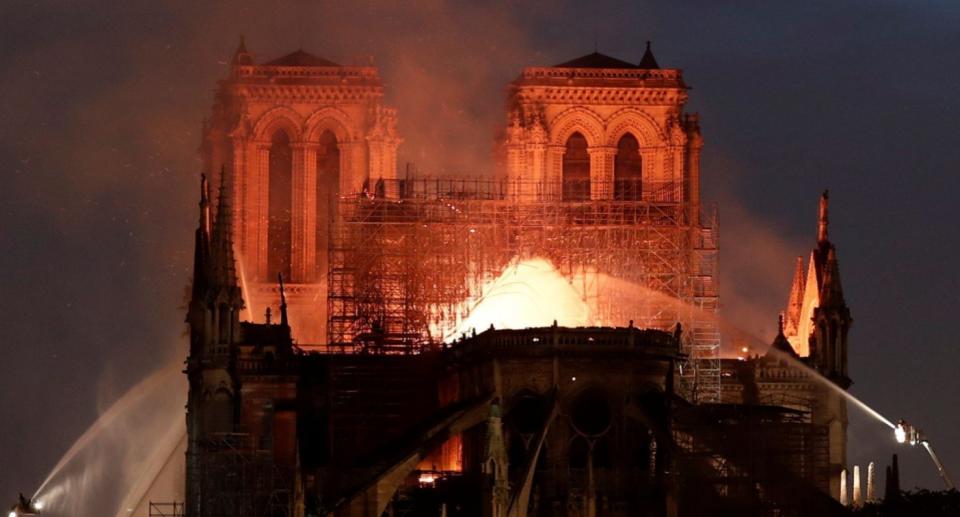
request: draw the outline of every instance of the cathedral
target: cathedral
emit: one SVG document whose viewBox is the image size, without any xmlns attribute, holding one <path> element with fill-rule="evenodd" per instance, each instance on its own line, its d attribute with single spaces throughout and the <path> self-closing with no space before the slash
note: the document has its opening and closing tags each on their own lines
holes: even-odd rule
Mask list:
<svg viewBox="0 0 960 517">
<path fill-rule="evenodd" d="M 801 259 L 777 337 L 763 356 L 724 357 L 716 315 L 718 231 L 715 214 L 700 202 L 700 118 L 684 110 L 689 91 L 680 69 L 660 67 L 649 45 L 636 63 L 594 53 L 552 66 L 525 67 L 509 86 L 503 127 L 495 144 L 497 169 L 487 177 L 439 177 L 401 172 L 396 110 L 386 105 L 379 73 L 374 66 L 344 66 L 301 50 L 260 63 L 241 40 L 203 128 L 203 165 L 189 325 L 186 479 L 186 516 L 566 515 L 699 515 L 703 513 L 773 515 L 844 514 L 836 498 L 847 451 L 845 399 L 822 382 L 847 389 L 847 334 L 852 319 L 843 299 L 835 248 L 828 238 L 828 195 L 821 199 L 817 244 L 805 273 Z M 590 321 L 510 329 L 460 327 L 492 278 L 524 259 L 543 259 L 578 287 Z"/>
</svg>

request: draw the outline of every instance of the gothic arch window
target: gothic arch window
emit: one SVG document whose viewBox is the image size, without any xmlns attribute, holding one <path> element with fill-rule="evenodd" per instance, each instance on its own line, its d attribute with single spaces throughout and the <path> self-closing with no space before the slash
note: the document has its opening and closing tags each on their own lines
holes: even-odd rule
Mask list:
<svg viewBox="0 0 960 517">
<path fill-rule="evenodd" d="M 619 200 L 640 200 L 642 196 L 642 160 L 638 141 L 632 134 L 627 133 L 618 141 L 614 167 L 614 199 Z"/>
<path fill-rule="evenodd" d="M 285 131 L 279 129 L 272 137 L 269 155 L 269 183 L 268 234 L 267 279 L 273 279 L 279 273 L 290 279 L 291 265 L 292 223 L 292 177 L 293 155 L 289 137 Z"/>
<path fill-rule="evenodd" d="M 316 184 L 317 188 L 316 203 L 316 222 L 317 228 L 316 253 L 317 275 L 326 275 L 330 235 L 330 229 L 329 224 L 336 219 L 338 203 L 340 180 L 340 149 L 335 135 L 331 131 L 327 130 L 320 135 L 316 158 Z"/>
<path fill-rule="evenodd" d="M 566 146 L 562 161 L 563 200 L 567 201 L 590 200 L 590 159 L 587 149 L 587 140 L 581 133 L 575 132 L 567 139 Z"/>
</svg>

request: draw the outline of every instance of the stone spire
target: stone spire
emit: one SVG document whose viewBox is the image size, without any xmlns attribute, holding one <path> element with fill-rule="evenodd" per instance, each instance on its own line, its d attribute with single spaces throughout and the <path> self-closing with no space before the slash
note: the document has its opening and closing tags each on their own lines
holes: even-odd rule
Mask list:
<svg viewBox="0 0 960 517">
<path fill-rule="evenodd" d="M 804 264 L 802 256 L 796 257 L 796 265 L 786 312 L 786 319 L 784 325 L 784 334 L 793 336 L 797 334 L 802 315 L 804 296 L 805 279 L 804 270 Z"/>
<path fill-rule="evenodd" d="M 772 353 L 779 352 L 788 356 L 795 358 L 799 357 L 796 351 L 789 342 L 784 334 L 784 318 L 783 314 L 780 314 L 778 324 L 779 329 L 778 334 L 771 345 L 770 349 L 767 353 L 768 357 Z"/>
<path fill-rule="evenodd" d="M 658 69 L 660 68 L 652 52 L 651 47 L 651 42 L 646 40 L 646 48 L 643 56 L 641 60 L 638 65 L 639 68 L 644 69 Z"/>
<path fill-rule="evenodd" d="M 206 177 L 202 173 L 201 178 L 199 207 L 200 214 L 199 221 L 195 236 L 195 252 L 194 257 L 192 291 L 194 300 L 200 300 L 208 286 L 210 259 L 210 233 L 209 184 Z"/>
<path fill-rule="evenodd" d="M 218 195 L 216 214 L 211 237 L 212 281 L 219 287 L 239 290 L 233 246 L 233 225 L 232 208 L 230 202 L 231 193 L 228 187 L 225 169 L 221 171 L 221 180 Z"/>
<path fill-rule="evenodd" d="M 232 66 L 238 66 L 253 65 L 254 63 L 252 54 L 247 49 L 245 43 L 245 39 L 243 35 L 241 35 L 239 45 L 234 54 L 232 61 Z"/>
<path fill-rule="evenodd" d="M 285 327 L 289 326 L 287 311 L 287 306 L 285 294 L 282 274 L 278 273 L 279 292 L 280 298 L 280 304 L 279 306 L 281 314 L 281 326 Z"/>
<path fill-rule="evenodd" d="M 831 246 L 828 251 L 826 259 L 823 267 L 820 296 L 820 307 L 823 308 L 845 307 L 845 302 L 840 277 L 835 248 Z"/>
<path fill-rule="evenodd" d="M 201 174 L 200 201 L 200 222 L 199 227 L 209 236 L 211 229 L 210 204 L 210 199 L 209 182 L 207 179 L 205 174 Z"/>
<path fill-rule="evenodd" d="M 828 229 L 829 221 L 828 215 L 829 201 L 829 191 L 825 190 L 820 197 L 818 223 L 818 243 L 821 247 L 828 243 L 829 243 Z"/>
</svg>

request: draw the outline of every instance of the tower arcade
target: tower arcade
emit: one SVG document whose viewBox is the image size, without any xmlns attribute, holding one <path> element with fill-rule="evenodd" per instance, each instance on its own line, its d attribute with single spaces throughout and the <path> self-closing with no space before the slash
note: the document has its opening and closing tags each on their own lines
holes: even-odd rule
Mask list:
<svg viewBox="0 0 960 517">
<path fill-rule="evenodd" d="M 607 200 L 683 201 L 698 211 L 700 202 L 699 181 L 699 156 L 702 143 L 697 116 L 682 112 L 688 96 L 680 69 L 661 69 L 648 46 L 638 65 L 595 52 L 551 67 L 526 67 L 510 87 L 508 102 L 510 113 L 503 148 L 505 155 L 505 175 L 520 200 L 538 199 L 574 201 Z"/>
<path fill-rule="evenodd" d="M 256 316 L 277 299 L 276 277 L 279 272 L 287 280 L 291 319 L 301 344 L 323 343 L 326 334 L 327 262 L 331 222 L 336 216 L 336 201 L 339 196 L 355 194 L 396 176 L 396 151 L 400 141 L 396 134 L 396 111 L 383 104 L 383 88 L 377 69 L 371 66 L 343 66 L 300 50 L 258 65 L 242 40 L 232 59 L 229 77 L 219 82 L 211 117 L 204 124 L 202 148 L 205 170 L 215 177 L 223 169 L 236 216 L 234 240 L 238 254 L 240 273 L 247 292 L 248 309 Z"/>
</svg>

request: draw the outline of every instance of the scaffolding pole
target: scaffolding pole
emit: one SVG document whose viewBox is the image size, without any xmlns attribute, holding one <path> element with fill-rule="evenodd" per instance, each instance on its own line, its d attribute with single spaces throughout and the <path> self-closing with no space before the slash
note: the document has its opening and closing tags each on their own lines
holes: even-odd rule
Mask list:
<svg viewBox="0 0 960 517">
<path fill-rule="evenodd" d="M 328 312 L 328 345 L 334 349 L 383 353 L 415 353 L 427 347 L 438 346 L 483 294 L 483 286 L 517 260 L 540 258 L 549 260 L 565 278 L 582 277 L 581 292 L 590 305 L 597 325 L 625 326 L 632 320 L 636 326 L 672 330 L 679 321 L 685 329 L 683 343 L 690 362 L 681 371 L 681 381 L 692 401 L 720 401 L 720 337 L 714 314 L 719 306 L 716 281 L 718 241 L 716 216 L 691 215 L 680 185 L 674 182 L 647 182 L 629 199 L 564 199 L 562 185 L 547 183 L 520 184 L 498 180 L 421 178 L 378 183 L 373 193 L 340 198 L 338 216 L 331 224 Z M 392 199 L 376 192 L 396 192 Z"/>
</svg>

